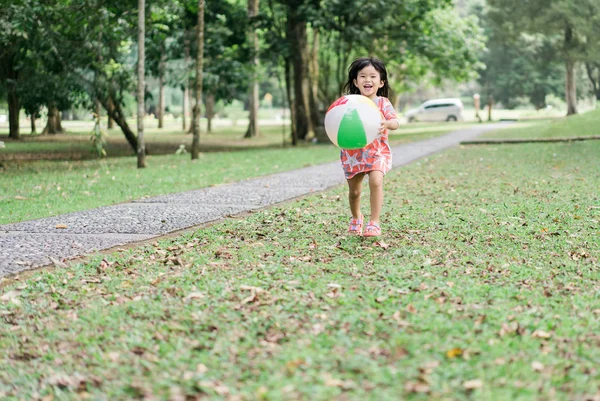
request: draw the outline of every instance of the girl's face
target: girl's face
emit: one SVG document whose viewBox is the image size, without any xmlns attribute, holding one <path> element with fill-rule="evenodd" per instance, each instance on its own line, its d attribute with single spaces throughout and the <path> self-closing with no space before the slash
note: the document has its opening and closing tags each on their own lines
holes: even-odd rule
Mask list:
<svg viewBox="0 0 600 401">
<path fill-rule="evenodd" d="M 380 74 L 373 65 L 368 65 L 358 72 L 357 77 L 353 83 L 359 90 L 362 95 L 368 97 L 372 100 L 376 100 L 378 89 L 384 86 L 384 82 L 381 81 Z"/>
</svg>

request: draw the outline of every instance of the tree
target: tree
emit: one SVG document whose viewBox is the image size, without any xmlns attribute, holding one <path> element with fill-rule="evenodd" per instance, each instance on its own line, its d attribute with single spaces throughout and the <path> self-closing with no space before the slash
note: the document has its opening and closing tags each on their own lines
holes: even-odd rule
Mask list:
<svg viewBox="0 0 600 401">
<path fill-rule="evenodd" d="M 19 88 L 22 78 L 20 70 L 27 52 L 29 37 L 28 32 L 33 24 L 34 11 L 35 5 L 30 2 L 17 2 L 9 4 L 5 2 L 2 6 L 2 13 L 0 13 L 0 54 L 0 81 L 3 86 L 7 96 L 9 113 L 9 138 L 14 139 L 20 139 L 19 124 L 19 116 L 21 108 L 21 104 L 19 96 Z"/>
<path fill-rule="evenodd" d="M 137 76 L 138 80 L 137 91 L 137 125 L 138 129 L 137 136 L 138 141 L 137 158 L 137 168 L 146 168 L 145 161 L 144 128 L 145 106 L 144 97 L 145 93 L 145 0 L 138 0 L 138 57 Z"/>
<path fill-rule="evenodd" d="M 193 110 L 193 138 L 191 156 L 192 160 L 198 159 L 199 155 L 200 118 L 202 91 L 203 69 L 204 43 L 204 22 L 205 0 L 198 0 L 197 23 L 197 47 L 196 64 L 195 68 L 196 72 L 195 83 L 195 104 Z"/>
<path fill-rule="evenodd" d="M 257 27 L 253 20 L 257 15 L 259 7 L 259 0 L 248 0 L 248 18 L 250 22 L 248 25 L 248 39 L 251 55 L 249 99 L 249 125 L 245 137 L 247 138 L 259 136 L 258 118 L 259 100 L 258 72 L 259 64 L 259 47 Z"/>
<path fill-rule="evenodd" d="M 489 0 L 490 7 L 490 16 L 507 34 L 514 35 L 524 32 L 535 34 L 542 34 L 552 41 L 565 67 L 565 96 L 567 104 L 567 115 L 577 114 L 576 73 L 576 64 L 585 60 L 585 43 L 596 39 L 590 34 L 595 31 L 592 26 L 594 19 L 589 17 L 598 15 L 600 11 L 600 4 L 595 0 L 579 0 L 575 2 L 568 0 L 533 0 L 525 2 L 516 2 L 512 0 Z"/>
<path fill-rule="evenodd" d="M 482 56 L 482 60 L 485 65 L 480 71 L 479 81 L 484 98 L 492 97 L 497 102 L 501 102 L 504 107 L 511 109 L 519 105 L 522 99 L 527 98 L 531 104 L 540 109 L 546 106 L 546 95 L 553 94 L 564 97 L 564 68 L 553 42 L 546 36 L 542 34 L 528 34 L 508 31 L 489 15 L 486 7 L 482 4 L 471 11 L 480 19 L 487 38 L 487 50 Z"/>
</svg>

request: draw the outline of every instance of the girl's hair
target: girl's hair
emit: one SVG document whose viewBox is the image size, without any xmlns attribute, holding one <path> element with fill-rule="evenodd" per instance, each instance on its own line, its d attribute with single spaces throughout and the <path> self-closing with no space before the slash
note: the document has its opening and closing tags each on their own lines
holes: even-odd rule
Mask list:
<svg viewBox="0 0 600 401">
<path fill-rule="evenodd" d="M 377 90 L 377 96 L 389 97 L 390 89 L 387 78 L 387 72 L 385 66 L 381 60 L 373 57 L 365 57 L 363 58 L 359 58 L 353 61 L 348 70 L 348 80 L 344 87 L 344 92 L 348 94 L 360 94 L 359 88 L 354 84 L 354 80 L 357 79 L 358 73 L 367 66 L 372 66 L 379 72 L 381 81 L 385 84 Z"/>
</svg>

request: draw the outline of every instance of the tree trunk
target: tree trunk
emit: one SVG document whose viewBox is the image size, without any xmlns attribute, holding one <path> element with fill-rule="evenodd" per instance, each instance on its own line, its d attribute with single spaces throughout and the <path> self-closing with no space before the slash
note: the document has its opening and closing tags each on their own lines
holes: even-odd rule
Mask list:
<svg viewBox="0 0 600 401">
<path fill-rule="evenodd" d="M 182 119 L 182 128 L 185 133 L 187 126 L 187 118 L 189 114 L 190 98 L 189 82 L 188 73 L 188 69 L 191 65 L 190 48 L 190 42 L 187 31 L 184 34 L 184 70 L 185 76 L 183 82 L 182 90 L 183 94 Z"/>
<path fill-rule="evenodd" d="M 576 82 L 575 71 L 575 62 L 571 60 L 567 60 L 566 63 L 565 96 L 566 94 L 567 110 L 567 116 L 573 115 L 578 113 L 577 108 Z"/>
<path fill-rule="evenodd" d="M 567 53 L 566 66 L 565 88 L 565 92 L 567 107 L 567 116 L 577 114 L 577 100 L 576 89 L 575 66 L 575 62 L 569 54 L 569 51 L 574 47 L 573 28 L 567 25 L 564 35 L 564 47 Z"/>
<path fill-rule="evenodd" d="M 313 28 L 313 35 L 309 61 L 308 88 L 308 102 L 309 108 L 310 126 L 314 136 L 318 142 L 327 142 L 327 136 L 325 131 L 323 117 L 319 109 L 318 95 L 319 79 L 319 66 L 318 61 L 319 39 L 319 32 L 318 28 Z"/>
<path fill-rule="evenodd" d="M 290 110 L 291 132 L 292 145 L 296 147 L 298 139 L 296 131 L 294 107 L 291 86 L 292 85 L 291 78 L 291 65 L 287 57 L 284 62 L 286 92 L 288 104 Z"/>
<path fill-rule="evenodd" d="M 160 129 L 164 128 L 165 99 L 165 80 L 166 58 L 166 51 L 162 45 L 159 66 L 159 98 L 157 115 L 158 117 L 158 128 Z"/>
<path fill-rule="evenodd" d="M 255 25 L 252 20 L 258 13 L 259 0 L 248 0 L 247 9 L 248 17 L 251 21 L 248 31 L 248 37 L 252 53 L 250 85 L 249 92 L 249 123 L 247 131 L 243 137 L 247 138 L 255 137 L 259 136 L 258 118 L 259 100 L 258 72 L 259 64 L 258 52 L 259 48 L 258 33 Z"/>
<path fill-rule="evenodd" d="M 34 135 L 37 133 L 36 124 L 36 122 L 37 112 L 35 112 L 31 114 L 31 134 Z"/>
<path fill-rule="evenodd" d="M 212 122 L 214 115 L 215 97 L 214 93 L 210 93 L 206 95 L 205 107 L 207 122 L 207 132 L 210 133 L 212 132 Z"/>
<path fill-rule="evenodd" d="M 592 85 L 592 89 L 595 95 L 597 101 L 600 100 L 600 65 L 596 65 L 595 63 L 589 63 L 588 61 L 585 65 L 588 77 Z M 597 72 L 598 78 L 594 75 L 594 72 Z"/>
<path fill-rule="evenodd" d="M 48 117 L 46 126 L 43 131 L 42 135 L 50 134 L 54 135 L 55 134 L 60 134 L 64 133 L 61 123 L 61 114 L 56 105 L 52 103 L 48 107 Z"/>
<path fill-rule="evenodd" d="M 298 139 L 303 140 L 307 137 L 309 126 L 309 121 L 307 111 L 306 99 L 307 99 L 304 88 L 306 80 L 306 70 L 307 64 L 305 58 L 307 45 L 306 22 L 299 14 L 299 10 L 291 6 L 288 9 L 287 34 L 287 39 L 289 43 L 291 51 L 291 59 L 293 67 L 294 106 L 295 126 L 296 135 Z"/>
<path fill-rule="evenodd" d="M 6 82 L 8 107 L 9 129 L 9 138 L 17 140 L 20 139 L 19 117 L 21 108 L 19 96 L 17 92 L 17 82 L 19 78 L 19 73 L 14 68 L 14 57 L 13 52 L 9 49 L 3 49 L 0 53 L 0 66 L 2 69 L 6 78 L 5 82 Z"/>
<path fill-rule="evenodd" d="M 200 145 L 199 141 L 200 133 L 200 111 L 202 94 L 203 68 L 204 36 L 204 18 L 205 0 L 198 0 L 198 15 L 197 38 L 196 78 L 195 87 L 195 103 L 193 111 L 193 137 L 191 155 L 192 160 L 198 159 L 199 155 L 199 149 Z"/>
<path fill-rule="evenodd" d="M 17 140 L 20 139 L 19 123 L 20 105 L 19 98 L 15 88 L 14 88 L 13 84 L 10 84 L 8 94 L 9 120 L 9 138 Z"/>
<path fill-rule="evenodd" d="M 137 158 L 137 168 L 145 168 L 145 155 L 144 132 L 145 101 L 144 97 L 145 87 L 145 0 L 138 0 L 138 49 L 137 88 Z"/>
<path fill-rule="evenodd" d="M 120 127 L 132 149 L 135 155 L 138 150 L 138 139 L 128 125 L 125 118 L 124 114 L 120 105 L 115 103 L 111 97 L 105 98 L 99 99 L 99 100 L 104 108 L 107 112 L 114 120 L 116 124 Z"/>
<path fill-rule="evenodd" d="M 114 120 L 109 116 L 107 116 L 107 128 L 109 129 L 113 129 L 114 127 Z"/>
<path fill-rule="evenodd" d="M 186 116 L 188 108 L 188 90 L 187 85 L 183 84 L 185 85 L 182 88 L 182 102 L 183 100 L 182 109 L 182 129 L 185 133 L 187 127 L 187 123 Z"/>
</svg>

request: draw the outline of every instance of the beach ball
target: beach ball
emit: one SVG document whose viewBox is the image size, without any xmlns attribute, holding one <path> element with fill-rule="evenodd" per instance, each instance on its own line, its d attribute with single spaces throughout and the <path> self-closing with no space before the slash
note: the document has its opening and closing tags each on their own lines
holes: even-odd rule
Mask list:
<svg viewBox="0 0 600 401">
<path fill-rule="evenodd" d="M 325 116 L 324 124 L 326 133 L 331 141 L 337 146 L 343 149 L 359 149 L 368 145 L 377 137 L 382 117 L 380 110 L 370 98 L 360 95 L 345 95 L 336 100 L 329 108 Z"/>
</svg>

